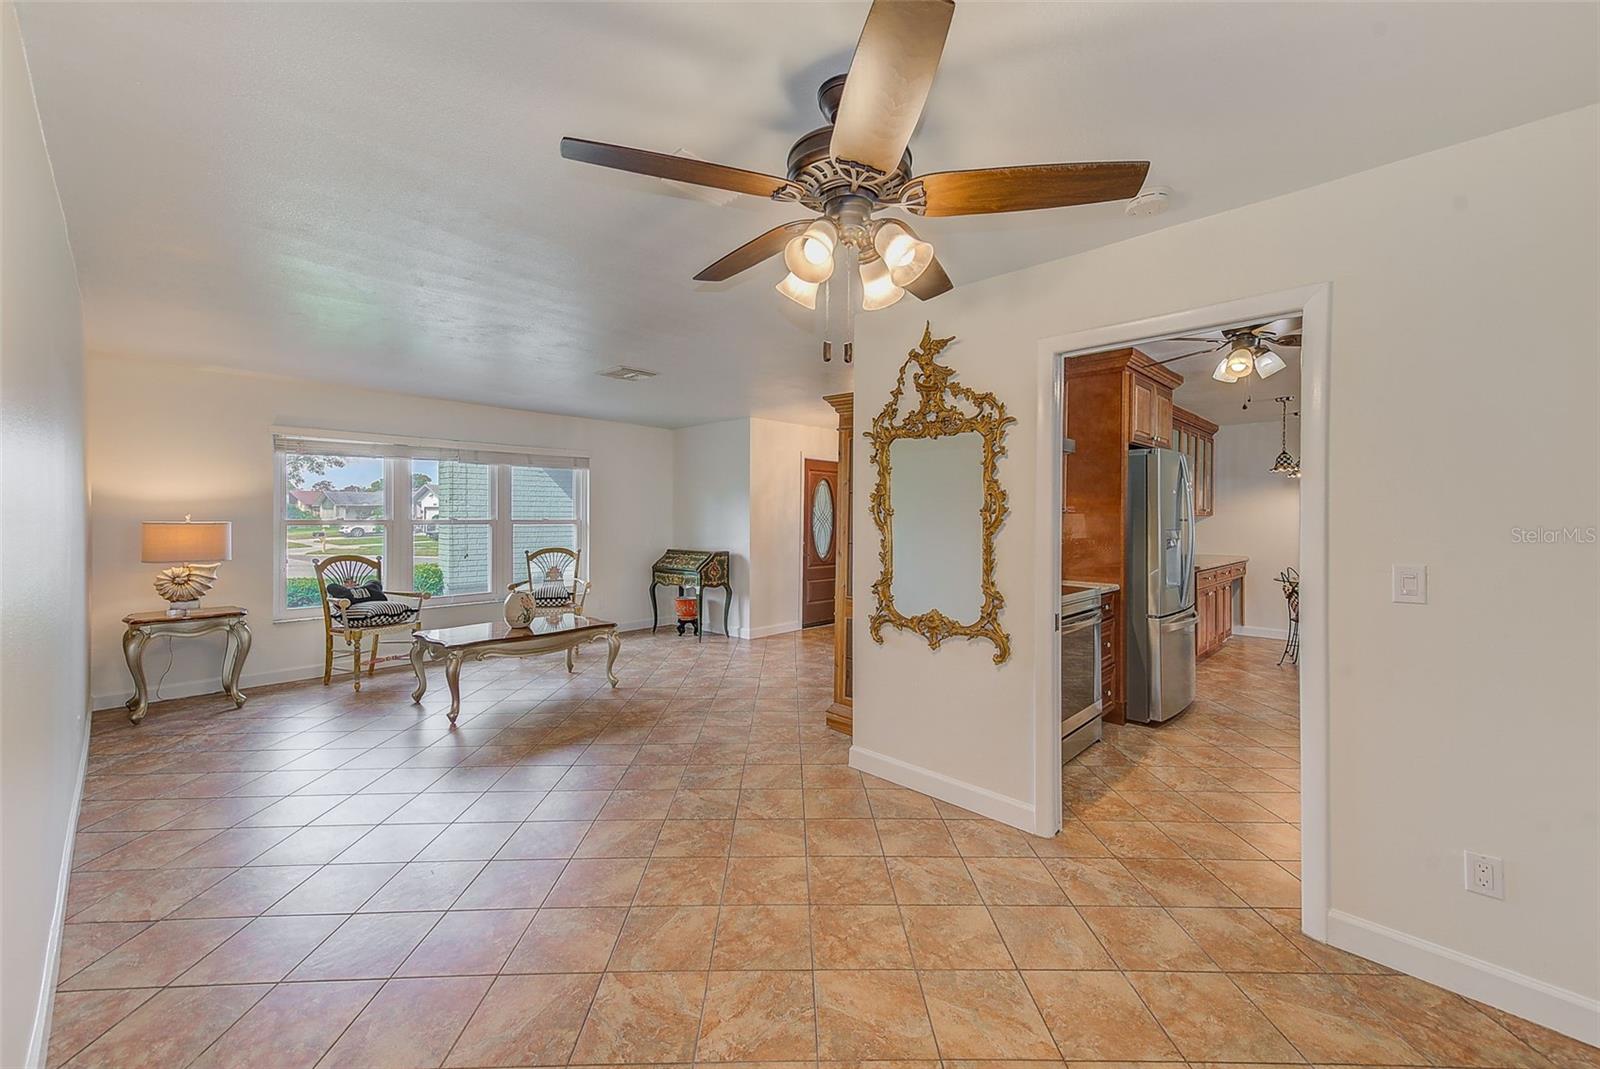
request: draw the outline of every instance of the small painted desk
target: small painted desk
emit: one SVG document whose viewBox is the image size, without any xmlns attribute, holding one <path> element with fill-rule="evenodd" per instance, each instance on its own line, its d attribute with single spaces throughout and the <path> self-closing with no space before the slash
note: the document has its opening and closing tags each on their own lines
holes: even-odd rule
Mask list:
<svg viewBox="0 0 1600 1069">
<path fill-rule="evenodd" d="M 126 702 L 132 723 L 139 724 L 148 711 L 149 699 L 143 664 L 144 649 L 151 638 L 161 636 L 191 636 L 223 631 L 228 635 L 222 663 L 221 682 L 224 691 L 238 709 L 247 698 L 239 689 L 238 682 L 253 639 L 246 623 L 247 610 L 237 606 L 218 605 L 192 610 L 181 616 L 170 616 L 164 610 L 131 614 L 122 618 L 127 628 L 123 640 L 123 650 L 135 687 L 135 695 Z"/>
<path fill-rule="evenodd" d="M 568 672 L 574 667 L 573 654 L 579 645 L 602 639 L 608 643 L 607 680 L 614 689 L 619 683 L 614 666 L 621 646 L 615 623 L 567 613 L 534 618 L 528 628 L 513 628 L 503 622 L 484 623 L 415 632 L 410 658 L 418 684 L 411 697 L 419 704 L 426 691 L 425 659 L 444 659 L 446 680 L 452 698 L 448 718 L 454 724 L 460 711 L 459 673 L 463 661 L 500 657 L 517 657 L 565 651 Z"/>
</svg>

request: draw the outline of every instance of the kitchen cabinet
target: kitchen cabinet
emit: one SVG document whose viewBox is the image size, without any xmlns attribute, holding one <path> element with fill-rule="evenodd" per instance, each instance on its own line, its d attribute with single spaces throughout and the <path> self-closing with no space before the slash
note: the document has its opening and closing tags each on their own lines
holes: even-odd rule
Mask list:
<svg viewBox="0 0 1600 1069">
<path fill-rule="evenodd" d="M 1186 456 L 1193 479 L 1195 512 L 1197 519 L 1213 516 L 1215 480 L 1215 437 L 1219 425 L 1175 405 L 1172 409 L 1173 447 Z"/>
<path fill-rule="evenodd" d="M 1232 635 L 1237 583 L 1242 606 L 1242 585 L 1248 567 L 1245 558 L 1225 558 L 1221 560 L 1202 559 L 1197 562 L 1195 581 L 1197 625 L 1196 634 L 1196 659 L 1202 659 L 1217 651 Z"/>
<path fill-rule="evenodd" d="M 1075 442 L 1075 452 L 1063 457 L 1062 574 L 1078 581 L 1125 586 L 1125 532 L 1128 449 L 1137 446 L 1171 447 L 1174 431 L 1173 392 L 1184 379 L 1135 348 L 1121 348 L 1065 360 L 1064 434 Z M 1125 614 L 1119 590 L 1103 608 L 1103 651 L 1112 659 L 1102 662 L 1103 713 L 1106 723 L 1122 723 L 1125 715 Z"/>
<path fill-rule="evenodd" d="M 1139 363 L 1130 360 L 1127 371 L 1128 385 L 1131 401 L 1127 440 L 1132 445 L 1170 447 L 1173 435 L 1173 386 L 1154 377 Z M 1151 371 L 1158 369 L 1145 358 Z M 1144 356 L 1136 350 L 1129 350 L 1136 356 Z"/>
<path fill-rule="evenodd" d="M 1120 591 L 1112 591 L 1101 594 L 1101 686 L 1102 718 L 1119 724 L 1125 720 L 1125 703 L 1121 670 L 1121 635 L 1119 605 Z"/>
</svg>

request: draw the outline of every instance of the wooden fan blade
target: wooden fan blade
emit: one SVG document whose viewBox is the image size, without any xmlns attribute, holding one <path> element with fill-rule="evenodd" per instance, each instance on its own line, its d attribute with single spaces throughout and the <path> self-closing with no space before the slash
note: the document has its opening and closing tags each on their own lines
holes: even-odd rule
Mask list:
<svg viewBox="0 0 1600 1069">
<path fill-rule="evenodd" d="M 792 184 L 786 179 L 709 162 L 634 148 L 564 136 L 559 147 L 564 158 L 644 175 L 764 197 L 774 197 Z"/>
<path fill-rule="evenodd" d="M 1196 350 L 1177 356 L 1171 357 L 1155 362 L 1158 366 L 1173 363 L 1199 355 L 1217 352 L 1228 344 L 1226 340 L 1209 348 Z M 1185 339 L 1171 339 L 1175 340 L 1187 340 Z M 1188 339 L 1192 340 L 1202 340 L 1200 339 Z"/>
<path fill-rule="evenodd" d="M 904 288 L 917 299 L 927 301 L 953 288 L 953 284 L 936 256 L 921 275 L 913 282 Z"/>
<path fill-rule="evenodd" d="M 919 213 L 931 217 L 1000 213 L 1095 203 L 1132 198 L 1139 192 L 1150 165 L 1147 161 L 1048 164 L 943 172 L 920 176 L 909 185 L 920 184 L 927 200 Z M 915 212 L 914 202 L 907 202 L 906 208 Z"/>
<path fill-rule="evenodd" d="M 762 234 L 734 250 L 694 276 L 696 281 L 724 281 L 781 252 L 789 241 L 805 231 L 811 224 L 811 220 L 799 220 L 780 225 Z"/>
<path fill-rule="evenodd" d="M 954 12 L 954 0 L 874 0 L 856 48 L 834 122 L 830 153 L 836 159 L 862 163 L 888 175 L 896 170 L 919 120 L 937 69 Z"/>
<path fill-rule="evenodd" d="M 1302 318 L 1297 316 L 1280 318 L 1252 329 L 1252 333 L 1267 339 L 1280 340 L 1292 336 L 1298 338 L 1302 332 Z"/>
</svg>

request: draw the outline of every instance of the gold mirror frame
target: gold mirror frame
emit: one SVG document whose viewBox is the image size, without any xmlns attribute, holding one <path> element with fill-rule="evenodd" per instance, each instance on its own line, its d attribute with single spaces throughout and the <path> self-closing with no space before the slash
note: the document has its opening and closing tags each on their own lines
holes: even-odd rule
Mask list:
<svg viewBox="0 0 1600 1069">
<path fill-rule="evenodd" d="M 880 576 L 873 586 L 878 605 L 868 620 L 871 637 L 881 646 L 884 624 L 923 635 L 931 649 L 937 650 L 946 638 L 987 639 L 995 644 L 994 664 L 1002 664 L 1010 657 L 1010 640 L 997 619 L 1005 603 L 994 582 L 994 537 L 1008 514 L 1008 496 L 997 480 L 996 461 L 1007 452 L 1003 441 L 1007 425 L 1016 422 L 992 393 L 978 393 L 954 381 L 954 370 L 934 362 L 954 337 L 935 339 L 929 323 L 918 347 L 908 352 L 889 399 L 864 435 L 872 444 L 871 460 L 878 473 L 868 508 L 880 534 Z M 893 593 L 893 548 L 890 447 L 895 440 L 940 438 L 970 432 L 979 433 L 983 444 L 982 472 L 983 502 L 980 511 L 982 531 L 982 608 L 975 623 L 961 623 L 934 609 L 908 618 L 895 607 Z M 911 382 L 919 397 L 916 407 L 901 415 L 908 369 L 912 371 Z"/>
</svg>

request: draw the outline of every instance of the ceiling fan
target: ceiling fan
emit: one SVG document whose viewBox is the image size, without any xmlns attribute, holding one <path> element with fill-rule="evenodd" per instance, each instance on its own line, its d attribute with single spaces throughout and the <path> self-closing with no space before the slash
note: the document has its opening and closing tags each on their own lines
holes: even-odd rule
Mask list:
<svg viewBox="0 0 1600 1069">
<path fill-rule="evenodd" d="M 1286 317 L 1264 323 L 1221 330 L 1224 339 L 1217 343 L 1214 338 L 1199 336 L 1180 337 L 1170 340 L 1215 343 L 1205 348 L 1160 361 L 1167 364 L 1202 354 L 1227 350 L 1212 373 L 1212 379 L 1227 383 L 1234 383 L 1255 373 L 1265 380 L 1288 366 L 1282 354 L 1298 352 L 1302 342 L 1302 318 Z"/>
<path fill-rule="evenodd" d="M 818 314 L 825 361 L 837 346 L 850 361 L 855 311 L 888 308 L 907 292 L 928 301 L 953 287 L 930 245 L 903 219 L 875 217 L 887 208 L 929 218 L 1022 211 L 1127 199 L 1140 192 L 1149 162 L 1093 162 L 1014 166 L 914 175 L 908 146 L 931 88 L 954 12 L 954 0 L 873 0 L 847 74 L 830 77 L 818 89 L 818 101 L 827 124 L 801 137 L 790 150 L 785 178 L 668 154 L 569 137 L 561 139 L 561 154 L 567 159 L 795 204 L 818 214 L 775 227 L 736 249 L 695 275 L 696 281 L 724 281 L 782 252 L 788 273 L 776 290 Z"/>
</svg>

